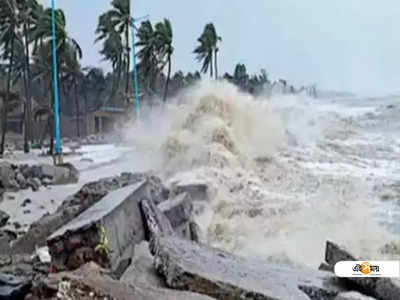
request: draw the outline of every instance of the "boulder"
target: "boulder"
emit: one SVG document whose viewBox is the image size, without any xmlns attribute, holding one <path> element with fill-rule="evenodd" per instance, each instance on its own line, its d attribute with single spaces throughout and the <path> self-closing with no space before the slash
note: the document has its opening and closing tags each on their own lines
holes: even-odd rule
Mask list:
<svg viewBox="0 0 400 300">
<path fill-rule="evenodd" d="M 18 184 L 15 179 L 15 173 L 13 169 L 11 164 L 7 162 L 0 162 L 0 181 L 2 182 L 2 186 L 7 190 L 17 191 L 19 188 Z"/>
<path fill-rule="evenodd" d="M 115 270 L 122 260 L 128 258 L 132 257 L 134 246 L 145 239 L 145 233 L 144 224 L 140 207 L 140 200 L 148 197 L 148 185 L 147 181 L 141 181 L 135 184 L 125 187 L 115 191 L 111 192 L 94 205 L 89 208 L 67 224 L 55 232 L 48 238 L 47 242 L 52 259 L 52 263 L 56 270 L 75 269 L 87 262 L 92 260 L 104 267 L 110 267 Z"/>
<path fill-rule="evenodd" d="M 375 300 L 377 299 L 361 294 L 362 293 L 351 291 L 353 292 L 347 292 L 339 293 L 339 295 L 333 300 Z"/>
<path fill-rule="evenodd" d="M 23 174 L 19 172 L 20 173 L 17 173 L 15 178 L 21 189 L 26 189 L 27 187 L 26 179 L 25 178 Z"/>
<path fill-rule="evenodd" d="M 362 278 L 358 277 L 351 277 L 347 278 L 339 278 L 344 282 L 350 284 L 356 285 L 360 291 L 367 295 L 372 296 L 378 299 L 383 300 L 392 300 L 399 299 L 400 291 L 400 284 L 398 280 L 388 278 L 370 277 L 366 277 Z M 339 261 L 359 261 L 363 259 L 358 259 L 345 249 L 342 247 L 332 242 L 327 241 L 326 246 L 325 259 L 328 264 L 332 267 Z"/>
<path fill-rule="evenodd" d="M 28 178 L 27 183 L 26 181 L 27 186 L 31 188 L 33 192 L 34 191 L 38 191 L 41 185 L 41 181 L 37 178 Z"/>
<path fill-rule="evenodd" d="M 10 215 L 5 212 L 1 210 L 0 211 L 0 227 L 2 227 L 6 225 L 10 217 Z"/>
<path fill-rule="evenodd" d="M 6 274 L 0 273 L 0 299 L 9 300 L 17 300 L 24 299 L 29 291 L 31 284 L 29 281 L 24 278 L 21 278 Z"/>
<path fill-rule="evenodd" d="M 77 183 L 79 180 L 79 172 L 73 165 L 69 163 L 64 163 L 66 164 L 59 165 L 55 167 L 54 184 L 58 185 L 65 184 Z"/>
<path fill-rule="evenodd" d="M 15 232 L 8 230 L 1 230 L 0 233 L 0 254 L 7 254 L 11 253 L 11 250 L 10 243 L 16 239 L 17 238 L 17 234 Z"/>
<path fill-rule="evenodd" d="M 219 299 L 234 299 L 285 300 L 289 299 L 304 300 L 333 299 L 342 290 L 335 277 L 329 273 L 301 268 L 297 268 L 270 263 L 264 261 L 236 256 L 220 250 L 196 243 L 175 237 L 161 237 L 156 239 L 155 265 L 159 274 L 163 276 L 168 287 L 180 290 L 186 290 L 207 295 Z"/>
</svg>

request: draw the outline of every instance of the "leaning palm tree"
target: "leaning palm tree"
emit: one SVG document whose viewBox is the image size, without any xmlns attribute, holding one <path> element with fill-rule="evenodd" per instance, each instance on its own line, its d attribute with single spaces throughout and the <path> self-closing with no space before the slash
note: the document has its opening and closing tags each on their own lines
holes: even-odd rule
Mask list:
<svg viewBox="0 0 400 300">
<path fill-rule="evenodd" d="M 125 92 L 127 97 L 129 90 L 129 83 L 130 57 L 129 36 L 129 32 L 131 23 L 130 8 L 130 0 L 113 0 L 111 4 L 112 5 L 112 9 L 106 12 L 99 17 L 98 28 L 97 26 L 96 33 L 98 36 L 96 42 L 101 40 L 106 41 L 116 32 L 121 36 L 121 41 L 123 40 L 124 44 L 124 48 L 122 49 L 121 54 L 124 58 L 126 71 L 126 79 Z M 103 47 L 106 48 L 106 42 Z"/>
<path fill-rule="evenodd" d="M 217 55 L 219 48 L 217 47 L 218 41 L 222 41 L 222 38 L 217 35 L 214 24 L 210 23 L 205 26 L 202 34 L 198 40 L 200 44 L 195 48 L 194 52 L 198 61 L 203 63 L 201 70 L 201 72 L 206 73 L 209 69 L 211 79 L 213 76 L 214 71 L 213 64 L 213 58 L 214 56 L 215 72 L 215 78 L 218 79 Z"/>
<path fill-rule="evenodd" d="M 172 45 L 173 37 L 173 33 L 171 24 L 168 19 L 164 19 L 164 21 L 160 22 L 155 25 L 156 30 L 155 35 L 155 45 L 159 59 L 159 60 L 164 62 L 164 65 L 168 63 L 168 71 L 165 86 L 163 101 L 166 102 L 171 73 L 171 57 L 174 51 L 174 47 Z"/>
</svg>

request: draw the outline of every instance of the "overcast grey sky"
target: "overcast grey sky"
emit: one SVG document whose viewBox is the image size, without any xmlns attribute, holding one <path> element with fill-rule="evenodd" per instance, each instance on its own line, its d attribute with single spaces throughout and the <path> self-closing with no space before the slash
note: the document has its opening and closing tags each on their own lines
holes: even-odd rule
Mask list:
<svg viewBox="0 0 400 300">
<path fill-rule="evenodd" d="M 316 82 L 318 86 L 329 89 L 346 90 L 365 93 L 382 93 L 400 91 L 400 2 L 396 0 L 336 0 L 332 1 L 310 0 L 167 0 L 133 0 L 133 10 L 136 17 L 149 14 L 151 21 L 156 22 L 165 17 L 170 19 L 173 25 L 175 53 L 173 59 L 173 70 L 193 71 L 199 69 L 200 65 L 194 61 L 193 49 L 205 23 L 213 21 L 223 40 L 220 49 L 220 73 L 227 71 L 231 72 L 237 62 L 245 63 L 251 73 L 264 67 L 273 79 L 281 77 L 297 85 Z M 94 45 L 94 33 L 99 15 L 110 7 L 111 0 L 57 0 L 57 6 L 65 9 L 70 34 L 79 41 L 84 51 L 83 65 L 104 66 L 98 53 L 100 45 Z"/>
</svg>

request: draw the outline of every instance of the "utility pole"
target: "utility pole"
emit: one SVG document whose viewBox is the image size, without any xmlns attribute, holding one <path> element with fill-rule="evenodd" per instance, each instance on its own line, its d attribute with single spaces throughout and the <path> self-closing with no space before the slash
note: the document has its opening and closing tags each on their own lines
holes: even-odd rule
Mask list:
<svg viewBox="0 0 400 300">
<path fill-rule="evenodd" d="M 57 58 L 56 40 L 56 36 L 55 15 L 55 0 L 52 0 L 52 35 L 53 69 L 53 82 L 54 104 L 54 120 L 55 128 L 56 148 L 54 160 L 54 164 L 61 164 L 62 162 L 61 144 L 60 137 L 60 133 L 59 110 L 59 105 L 58 82 Z"/>
</svg>

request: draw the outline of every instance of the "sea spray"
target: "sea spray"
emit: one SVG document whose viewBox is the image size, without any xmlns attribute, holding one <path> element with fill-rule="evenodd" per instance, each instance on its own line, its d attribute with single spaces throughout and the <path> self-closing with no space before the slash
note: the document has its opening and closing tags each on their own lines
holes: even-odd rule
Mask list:
<svg viewBox="0 0 400 300">
<path fill-rule="evenodd" d="M 205 240 L 212 245 L 241 254 L 306 264 L 316 267 L 323 258 L 324 243 L 328 238 L 348 246 L 356 254 L 367 259 L 380 258 L 379 247 L 394 238 L 382 229 L 371 216 L 370 203 L 374 196 L 372 185 L 363 178 L 364 163 L 360 152 L 347 156 L 340 152 L 345 143 L 358 132 L 351 132 L 352 120 L 349 124 L 349 116 L 330 110 L 313 100 L 300 96 L 275 96 L 271 98 L 254 98 L 225 82 L 202 82 L 175 99 L 170 99 L 169 104 L 150 108 L 141 120 L 133 125 L 129 123 L 124 136 L 134 150 L 132 156 L 132 166 L 145 164 L 163 175 L 165 179 L 178 178 L 182 181 L 197 179 L 205 181 L 214 193 L 207 209 L 197 219 L 203 231 Z M 288 145 L 288 131 L 298 141 L 297 146 Z M 352 166 L 352 173 L 340 173 L 344 163 Z M 329 166 L 336 171 L 330 173 Z M 325 172 L 321 172 L 323 165 Z"/>
</svg>

